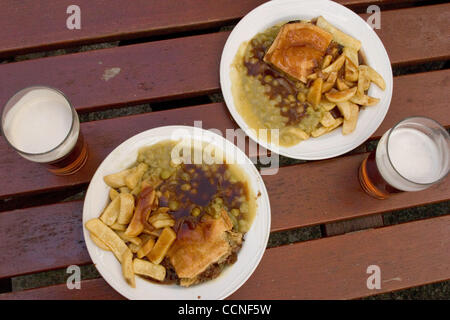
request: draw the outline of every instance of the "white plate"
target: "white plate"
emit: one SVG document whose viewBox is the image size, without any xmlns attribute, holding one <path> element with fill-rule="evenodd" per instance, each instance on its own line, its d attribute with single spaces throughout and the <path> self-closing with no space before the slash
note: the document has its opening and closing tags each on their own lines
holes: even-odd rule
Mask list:
<svg viewBox="0 0 450 320">
<path fill-rule="evenodd" d="M 84 238 L 91 258 L 100 274 L 118 292 L 128 299 L 184 299 L 188 300 L 209 299 L 224 299 L 238 289 L 250 276 L 257 266 L 262 257 L 266 247 L 270 230 L 270 207 L 269 200 L 265 186 L 259 173 L 253 164 L 240 149 L 227 140 L 214 133 L 197 128 L 182 126 L 168 126 L 148 130 L 132 137 L 124 142 L 112 151 L 101 164 L 94 175 L 87 191 L 83 209 L 83 226 L 88 220 L 99 217 L 108 201 L 108 194 L 109 188 L 103 181 L 104 176 L 124 169 L 132 165 L 136 161 L 139 148 L 152 145 L 164 140 L 177 140 L 181 137 L 192 137 L 196 140 L 205 141 L 227 152 L 232 151 L 244 161 L 244 163 L 238 162 L 248 176 L 249 187 L 258 195 L 256 216 L 250 230 L 246 235 L 244 243 L 239 253 L 237 263 L 225 269 L 219 277 L 213 280 L 187 288 L 183 288 L 175 285 L 160 285 L 136 277 L 136 288 L 131 288 L 123 278 L 120 264 L 111 252 L 104 251 L 96 246 L 92 241 L 87 230 L 83 227 Z"/>
<path fill-rule="evenodd" d="M 232 31 L 225 45 L 222 55 L 220 69 L 220 79 L 222 91 L 227 106 L 234 119 L 247 135 L 269 150 L 288 157 L 306 160 L 314 160 L 330 158 L 343 154 L 357 147 L 371 136 L 382 122 L 388 110 L 391 101 L 393 86 L 393 81 L 391 65 L 388 55 L 380 39 L 368 24 L 356 14 L 343 6 L 332 1 L 324 0 L 277 0 L 268 2 L 254 9 L 243 18 Z M 369 95 L 381 99 L 378 105 L 361 110 L 356 130 L 351 135 L 343 136 L 340 129 L 317 138 L 311 138 L 291 147 L 276 147 L 270 146 L 265 142 L 257 139 L 236 109 L 231 91 L 230 68 L 236 53 L 242 42 L 250 40 L 258 33 L 278 23 L 302 19 L 311 19 L 321 15 L 336 27 L 354 37 L 362 42 L 362 51 L 365 55 L 367 64 L 376 70 L 384 79 L 386 83 L 386 90 L 384 91 L 372 84 L 369 91 Z"/>
</svg>

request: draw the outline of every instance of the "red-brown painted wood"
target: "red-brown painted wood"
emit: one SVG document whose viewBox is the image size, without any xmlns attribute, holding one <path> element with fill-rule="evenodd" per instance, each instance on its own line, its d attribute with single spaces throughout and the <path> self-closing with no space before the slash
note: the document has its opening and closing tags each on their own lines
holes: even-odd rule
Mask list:
<svg viewBox="0 0 450 320">
<path fill-rule="evenodd" d="M 450 256 L 448 252 L 450 244 L 450 216 L 446 216 L 343 235 L 268 249 L 253 275 L 230 299 L 352 299 L 450 279 Z M 124 299 L 102 279 L 81 281 L 81 290 L 68 290 L 65 284 L 4 294 L 0 295 L 1 299 Z M 378 265 L 381 271 L 381 289 L 369 290 L 366 285 L 368 276 L 367 269 L 369 265 Z"/>
<path fill-rule="evenodd" d="M 79 111 L 85 111 L 148 102 L 191 97 L 219 91 L 219 66 L 222 50 L 229 33 L 221 32 L 121 47 L 26 61 L 0 65 L 0 107 L 15 93 L 25 87 L 38 84 L 55 87 L 63 91 Z M 450 8 L 450 4 L 438 5 L 407 9 L 387 11 L 382 13 L 382 29 L 378 31 L 390 57 L 392 64 L 397 65 L 450 58 L 450 30 L 447 26 L 447 13 Z M 103 74 L 113 68 L 120 68 L 120 73 L 106 81 Z"/>
<path fill-rule="evenodd" d="M 138 133 L 151 128 L 167 125 L 186 125 L 193 126 L 195 120 L 202 120 L 204 129 L 216 128 L 225 133 L 225 128 L 236 128 L 236 124 L 232 120 L 224 104 L 219 103 L 208 105 L 183 108 L 167 111 L 163 111 L 106 120 L 83 123 L 82 128 L 89 150 L 89 156 L 87 164 L 80 172 L 74 175 L 65 177 L 57 177 L 48 172 L 40 165 L 23 159 L 8 146 L 3 138 L 0 138 L 0 172 L 7 183 L 0 184 L 0 198 L 9 197 L 15 195 L 48 191 L 87 183 L 101 162 L 115 147 L 128 138 Z M 450 70 L 446 70 L 398 77 L 394 81 L 394 92 L 390 109 L 379 130 L 374 134 L 373 138 L 379 137 L 388 129 L 400 120 L 410 115 L 424 115 L 436 119 L 446 126 L 450 125 L 448 102 L 450 98 Z"/>
<path fill-rule="evenodd" d="M 448 179 L 436 186 L 421 192 L 397 194 L 390 199 L 381 201 L 366 195 L 360 187 L 357 176 L 357 170 L 365 154 L 356 155 L 280 168 L 278 174 L 264 177 L 271 204 L 272 216 L 271 231 L 279 231 L 355 218 L 430 203 L 444 201 L 450 199 L 450 180 Z M 72 264 L 85 264 L 90 262 L 83 240 L 81 219 L 83 201 L 71 202 L 24 209 L 0 213 L 0 225 L 4 231 L 0 235 L 0 277 L 9 277 L 20 274 L 62 267 Z"/>
<path fill-rule="evenodd" d="M 450 215 L 436 218 L 377 229 L 364 231 L 291 245 L 268 250 L 254 274 L 244 286 L 230 297 L 233 299 L 352 299 L 450 279 Z M 381 290 L 369 290 L 366 284 L 368 276 L 366 268 L 371 265 L 378 265 L 381 271 Z"/>
<path fill-rule="evenodd" d="M 74 4 L 71 0 L 63 0 L 20 2 L 13 0 L 3 0 L 0 15 L 0 29 L 3 35 L 0 47 L 0 56 L 4 56 L 40 50 L 46 50 L 89 43 L 129 39 L 218 26 L 233 22 L 240 18 L 252 9 L 265 2 L 264 0 L 218 0 L 214 1 L 206 0 L 135 0 L 131 1 L 111 0 L 79 0 L 75 3 L 81 8 L 81 30 L 69 30 L 66 26 L 66 21 L 69 16 L 66 12 L 68 6 Z M 415 3 L 426 3 L 426 1 L 401 0 L 340 0 L 339 2 L 354 10 L 363 11 L 369 4 L 403 6 Z"/>
</svg>

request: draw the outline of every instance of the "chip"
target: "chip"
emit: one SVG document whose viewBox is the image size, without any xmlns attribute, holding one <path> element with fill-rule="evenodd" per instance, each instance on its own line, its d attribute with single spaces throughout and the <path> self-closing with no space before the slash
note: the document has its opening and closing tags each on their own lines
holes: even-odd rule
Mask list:
<svg viewBox="0 0 450 320">
<path fill-rule="evenodd" d="M 318 106 L 321 100 L 322 87 L 323 83 L 323 79 L 321 78 L 317 78 L 313 83 L 308 92 L 307 97 L 307 101 L 311 103 L 314 106 Z"/>
<path fill-rule="evenodd" d="M 117 197 L 115 199 L 111 201 L 104 211 L 100 217 L 101 220 L 106 224 L 110 226 L 114 224 L 116 221 L 118 217 L 120 208 L 120 199 L 121 198 Z"/>
<path fill-rule="evenodd" d="M 128 250 L 124 252 L 122 259 L 122 269 L 123 275 L 126 281 L 131 287 L 135 288 L 136 286 L 135 281 L 135 277 L 133 263 L 133 256 L 132 251 Z"/>
<path fill-rule="evenodd" d="M 343 101 L 345 102 L 338 102 L 337 105 L 338 108 L 345 120 L 346 119 L 350 119 L 351 115 L 351 105 L 350 107 L 351 102 L 347 101 Z"/>
<path fill-rule="evenodd" d="M 125 182 L 127 187 L 131 190 L 135 189 L 138 185 L 144 174 L 147 170 L 148 169 L 148 165 L 144 163 L 139 163 L 139 165 L 131 169 L 131 171 L 128 176 L 125 177 Z"/>
<path fill-rule="evenodd" d="M 96 236 L 94 234 L 90 233 L 90 236 L 92 240 L 97 246 L 106 251 L 111 251 L 111 249 L 101 240 Z"/>
<path fill-rule="evenodd" d="M 149 277 L 155 280 L 162 281 L 165 279 L 166 274 L 166 270 L 162 265 L 156 264 L 153 263 L 145 260 L 137 258 L 133 260 L 133 267 L 134 273 L 140 275 L 144 276 Z"/>
<path fill-rule="evenodd" d="M 347 135 L 351 133 L 355 130 L 357 123 L 359 111 L 359 106 L 353 103 L 349 102 L 350 108 L 350 115 L 348 119 L 344 119 L 342 131 L 343 135 Z"/>
<path fill-rule="evenodd" d="M 351 99 L 350 97 L 350 101 L 359 105 L 366 106 L 371 106 L 375 105 L 379 103 L 380 99 L 371 97 L 366 95 L 362 95 L 357 92 Z"/>
<path fill-rule="evenodd" d="M 128 193 L 121 193 L 120 196 L 120 208 L 117 222 L 124 225 L 128 224 L 131 220 L 133 216 L 134 208 L 134 197 L 132 194 Z"/>
<path fill-rule="evenodd" d="M 351 60 L 347 58 L 345 64 L 345 71 L 344 76 L 345 80 L 350 82 L 354 82 L 358 80 L 358 68 Z"/>
<path fill-rule="evenodd" d="M 108 175 L 107 175 L 103 178 L 105 183 L 109 186 L 113 188 L 118 188 L 122 187 L 126 185 L 125 178 L 130 174 L 132 170 L 131 169 L 127 169 L 116 173 Z"/>
<path fill-rule="evenodd" d="M 88 230 L 99 239 L 107 246 L 109 247 L 119 261 L 122 262 L 122 258 L 124 253 L 129 249 L 123 240 L 111 229 L 98 218 L 95 218 L 88 221 L 85 225 Z"/>
<path fill-rule="evenodd" d="M 343 79 L 338 78 L 336 81 L 336 86 L 338 90 L 342 91 L 350 88 L 347 84 Z"/>
<path fill-rule="evenodd" d="M 328 101 L 338 103 L 338 102 L 342 102 L 350 100 L 351 97 L 355 95 L 357 88 L 355 87 L 353 88 L 348 89 L 341 91 L 331 91 L 327 93 L 325 93 L 325 97 L 326 97 Z"/>
<path fill-rule="evenodd" d="M 325 73 L 329 74 L 333 72 L 337 72 L 341 69 L 345 62 L 346 58 L 347 57 L 343 54 L 342 54 L 330 65 L 326 68 L 321 71 L 324 73 Z"/>
<path fill-rule="evenodd" d="M 111 200 L 113 200 L 117 197 L 119 196 L 119 192 L 116 190 L 112 188 L 110 188 L 109 192 L 109 196 Z"/>
<path fill-rule="evenodd" d="M 336 81 L 337 77 L 337 72 L 331 72 L 327 79 L 325 83 L 324 82 L 322 88 L 321 92 L 324 93 L 330 91 L 333 87 Z"/>
<path fill-rule="evenodd" d="M 335 119 L 330 112 L 325 112 L 320 122 L 324 127 L 330 127 L 334 124 L 336 120 Z"/>
<path fill-rule="evenodd" d="M 356 51 L 359 51 L 361 47 L 361 42 L 358 40 L 343 32 L 335 27 L 331 24 L 324 18 L 321 15 L 317 20 L 316 25 L 321 28 L 327 31 L 333 35 L 333 40 L 343 46 L 351 48 Z"/>
<path fill-rule="evenodd" d="M 167 227 L 168 228 L 164 228 L 156 243 L 150 252 L 147 256 L 150 261 L 156 264 L 158 264 L 162 261 L 170 247 L 175 240 L 176 239 L 176 235 L 175 233 L 172 229 Z"/>
<path fill-rule="evenodd" d="M 155 240 L 153 238 L 149 238 L 139 249 L 137 252 L 137 256 L 138 258 L 142 258 L 148 254 L 153 248 L 155 244 Z"/>
</svg>

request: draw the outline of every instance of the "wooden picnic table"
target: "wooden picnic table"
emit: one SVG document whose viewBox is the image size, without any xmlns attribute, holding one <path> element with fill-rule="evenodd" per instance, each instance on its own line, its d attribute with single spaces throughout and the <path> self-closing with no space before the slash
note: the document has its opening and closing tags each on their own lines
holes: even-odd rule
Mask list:
<svg viewBox="0 0 450 320">
<path fill-rule="evenodd" d="M 0 64 L 0 105 L 4 105 L 10 96 L 24 87 L 39 84 L 57 88 L 64 92 L 80 114 L 147 103 L 155 107 L 153 112 L 82 123 L 81 127 L 88 144 L 89 158 L 85 167 L 77 174 L 65 177 L 54 176 L 39 165 L 23 159 L 0 138 L 0 197 L 2 204 L 0 215 L 0 279 L 6 280 L 17 276 L 91 263 L 82 234 L 82 200 L 63 202 L 59 201 L 68 193 L 85 189 L 100 162 L 121 142 L 143 130 L 166 125 L 193 125 L 195 120 L 203 120 L 203 128 L 237 128 L 224 103 L 209 103 L 208 94 L 220 93 L 219 64 L 222 50 L 229 33 L 220 28 L 234 23 L 265 0 L 164 0 L 104 1 L 78 0 L 82 15 L 82 30 L 68 30 L 65 26 L 67 17 L 66 8 L 73 2 L 66 0 L 46 0 L 21 2 L 4 0 L 0 12 L 1 35 L 0 60 L 26 53 L 65 48 L 87 44 L 120 41 L 119 46 L 103 49 Z M 322 238 L 267 249 L 259 266 L 247 282 L 230 299 L 352 299 L 450 279 L 450 215 L 383 227 L 382 213 L 450 200 L 450 185 L 448 180 L 425 191 L 399 194 L 387 200 L 375 200 L 364 193 L 358 184 L 357 169 L 367 153 L 364 146 L 346 155 L 329 160 L 308 162 L 282 167 L 276 175 L 264 177 L 272 207 L 272 232 L 322 225 Z M 449 128 L 450 69 L 420 72 L 422 63 L 448 60 L 450 56 L 449 4 L 432 1 L 395 0 L 338 0 L 364 17 L 368 5 L 377 3 L 382 9 L 382 28 L 376 31 L 385 45 L 394 69 L 406 67 L 414 73 L 395 76 L 393 98 L 387 117 L 369 140 L 376 140 L 399 120 L 411 115 L 424 115 L 439 121 Z M 0 299 L 122 299 L 102 278 L 81 281 L 81 290 L 70 290 L 63 284 L 0 294 Z M 382 289 L 369 290 L 366 285 L 368 265 L 378 265 L 382 271 Z M 109 68 L 120 68 L 120 73 L 107 81 L 102 76 Z"/>
</svg>

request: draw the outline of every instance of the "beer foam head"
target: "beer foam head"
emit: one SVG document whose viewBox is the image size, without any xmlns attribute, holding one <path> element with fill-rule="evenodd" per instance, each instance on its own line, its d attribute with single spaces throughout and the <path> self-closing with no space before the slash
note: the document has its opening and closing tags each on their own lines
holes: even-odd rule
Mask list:
<svg viewBox="0 0 450 320">
<path fill-rule="evenodd" d="M 71 106 L 65 97 L 57 91 L 46 88 L 33 88 L 22 96 L 14 101 L 10 101 L 12 104 L 3 121 L 3 130 L 6 137 L 11 144 L 17 149 L 22 152 L 33 154 L 44 153 L 52 150 L 58 146 L 65 140 L 69 133 L 73 123 L 73 116 Z"/>
<path fill-rule="evenodd" d="M 432 183 L 440 178 L 441 174 L 440 153 L 437 145 L 428 135 L 418 130 L 411 128 L 399 128 L 392 133 L 390 137 L 388 146 L 390 159 L 395 169 L 405 178 L 413 182 L 425 184 Z"/>
</svg>

